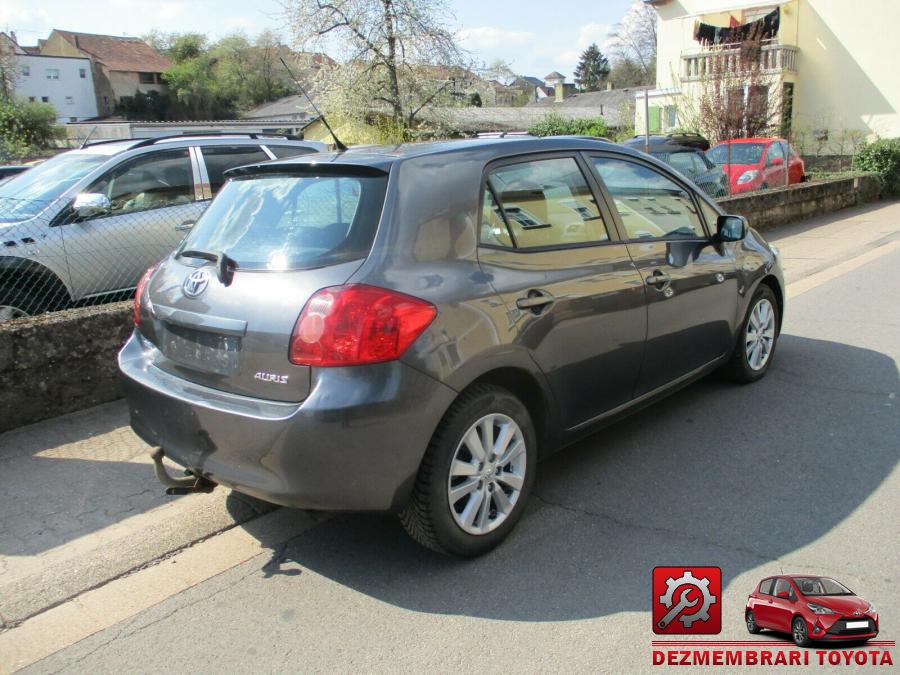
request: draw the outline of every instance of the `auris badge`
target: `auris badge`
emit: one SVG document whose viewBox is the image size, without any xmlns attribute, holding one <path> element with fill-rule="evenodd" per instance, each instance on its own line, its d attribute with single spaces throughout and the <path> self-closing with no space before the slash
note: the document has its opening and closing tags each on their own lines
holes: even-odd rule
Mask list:
<svg viewBox="0 0 900 675">
<path fill-rule="evenodd" d="M 186 277 L 182 285 L 182 290 L 185 296 L 192 298 L 196 298 L 203 294 L 207 287 L 209 282 L 209 272 L 205 269 L 198 269 Z"/>
</svg>

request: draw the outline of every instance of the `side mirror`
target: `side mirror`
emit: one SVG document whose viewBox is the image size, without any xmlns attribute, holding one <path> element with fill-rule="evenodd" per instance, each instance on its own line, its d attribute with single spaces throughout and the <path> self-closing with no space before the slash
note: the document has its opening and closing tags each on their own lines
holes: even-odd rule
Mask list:
<svg viewBox="0 0 900 675">
<path fill-rule="evenodd" d="M 181 223 L 175 226 L 174 229 L 179 232 L 188 232 L 192 229 L 196 222 L 195 220 L 186 220 Z"/>
<path fill-rule="evenodd" d="M 782 598 L 789 598 L 789 594 L 790 595 L 788 591 L 781 591 L 777 593 L 777 597 Z"/>
<path fill-rule="evenodd" d="M 719 241 L 726 242 L 736 242 L 744 239 L 748 230 L 748 225 L 746 220 L 743 216 L 729 215 L 723 215 L 718 217 L 717 222 L 717 237 Z"/>
<path fill-rule="evenodd" d="M 783 165 L 784 161 L 782 157 L 775 157 L 771 160 L 770 165 L 773 166 L 779 166 Z"/>
<path fill-rule="evenodd" d="M 72 209 L 79 218 L 89 218 L 108 213 L 111 211 L 111 203 L 106 195 L 98 193 L 82 193 L 75 197 L 72 205 Z"/>
</svg>

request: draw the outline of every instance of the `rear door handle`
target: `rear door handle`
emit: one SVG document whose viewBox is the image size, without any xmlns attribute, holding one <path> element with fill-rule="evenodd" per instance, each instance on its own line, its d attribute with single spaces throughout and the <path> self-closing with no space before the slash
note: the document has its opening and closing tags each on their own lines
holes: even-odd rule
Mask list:
<svg viewBox="0 0 900 675">
<path fill-rule="evenodd" d="M 664 273 L 659 270 L 655 270 L 653 274 L 649 276 L 647 276 L 645 280 L 648 285 L 661 287 L 671 282 L 671 277 L 667 274 Z"/>
<path fill-rule="evenodd" d="M 530 310 L 536 313 L 540 313 L 544 307 L 554 302 L 553 296 L 541 291 L 530 291 L 527 297 L 517 299 L 516 306 L 520 309 L 525 309 Z"/>
</svg>

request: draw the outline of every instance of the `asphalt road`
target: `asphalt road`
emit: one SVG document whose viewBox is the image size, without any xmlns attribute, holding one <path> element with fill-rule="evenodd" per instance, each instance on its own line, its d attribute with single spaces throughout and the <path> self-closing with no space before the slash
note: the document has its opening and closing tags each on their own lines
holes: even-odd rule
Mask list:
<svg viewBox="0 0 900 675">
<path fill-rule="evenodd" d="M 900 357 L 900 251 L 894 251 L 802 294 L 790 303 L 774 366 L 763 381 L 743 388 L 707 379 L 541 463 L 536 498 L 510 540 L 493 553 L 472 562 L 449 559 L 418 548 L 390 516 L 343 515 L 321 523 L 255 557 L 33 665 L 24 672 L 116 672 L 459 671 L 651 671 L 651 571 L 656 565 L 718 565 L 723 571 L 723 639 L 746 639 L 741 613 L 748 593 L 761 576 L 781 571 L 832 575 L 878 606 L 882 620 L 881 639 L 896 639 L 899 619 L 900 411 L 897 362 Z M 256 520 L 240 526 L 252 531 Z"/>
</svg>

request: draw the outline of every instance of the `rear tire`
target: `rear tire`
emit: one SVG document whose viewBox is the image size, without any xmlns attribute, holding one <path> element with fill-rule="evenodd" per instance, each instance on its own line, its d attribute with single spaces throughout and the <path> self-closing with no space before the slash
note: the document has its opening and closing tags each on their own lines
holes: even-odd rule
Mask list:
<svg viewBox="0 0 900 675">
<path fill-rule="evenodd" d="M 423 546 L 442 553 L 466 557 L 474 557 L 488 552 L 502 542 L 515 526 L 524 511 L 534 483 L 537 460 L 537 438 L 529 413 L 521 401 L 503 388 L 476 384 L 462 393 L 446 413 L 431 441 L 419 469 L 411 500 L 400 514 L 401 522 L 410 536 Z"/>
<path fill-rule="evenodd" d="M 759 626 L 756 622 L 755 616 L 752 610 L 749 610 L 745 616 L 747 629 L 750 634 L 759 634 L 761 630 Z"/>
<path fill-rule="evenodd" d="M 0 288 L 0 322 L 34 315 L 42 313 L 49 309 L 49 303 L 43 298 L 22 288 L 6 286 Z"/>
<path fill-rule="evenodd" d="M 731 357 L 721 371 L 726 378 L 738 383 L 750 383 L 761 379 L 766 373 L 774 359 L 779 333 L 780 318 L 777 301 L 773 291 L 767 284 L 761 284 L 753 295 L 746 314 L 739 328 Z M 751 348 L 752 345 L 758 345 L 760 352 L 754 352 Z"/>
</svg>

